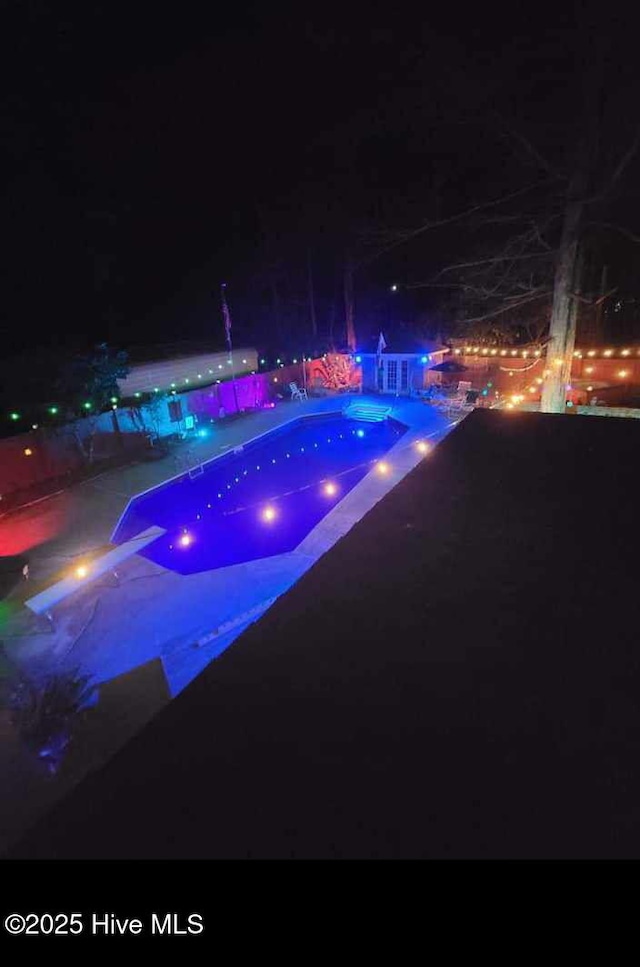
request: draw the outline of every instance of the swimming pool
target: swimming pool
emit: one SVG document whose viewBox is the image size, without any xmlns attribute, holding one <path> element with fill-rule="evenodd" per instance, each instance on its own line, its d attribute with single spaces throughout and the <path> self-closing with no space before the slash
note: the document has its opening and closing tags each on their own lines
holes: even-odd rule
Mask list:
<svg viewBox="0 0 640 967">
<path fill-rule="evenodd" d="M 116 544 L 126 542 L 153 524 L 166 528 L 166 534 L 141 551 L 141 555 L 168 569 L 187 574 L 216 569 L 290 551 L 363 479 L 407 431 L 407 426 L 391 418 L 377 423 L 367 423 L 332 414 L 295 420 L 205 464 L 200 473 L 193 471 L 134 498 L 127 507 L 111 539 Z"/>
</svg>

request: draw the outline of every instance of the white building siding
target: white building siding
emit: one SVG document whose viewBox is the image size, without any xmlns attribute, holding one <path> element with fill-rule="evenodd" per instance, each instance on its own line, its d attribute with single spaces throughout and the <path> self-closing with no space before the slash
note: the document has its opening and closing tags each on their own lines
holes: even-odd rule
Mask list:
<svg viewBox="0 0 640 967">
<path fill-rule="evenodd" d="M 156 388 L 165 392 L 172 388 L 185 390 L 192 389 L 229 377 L 233 368 L 235 375 L 239 376 L 258 371 L 258 357 L 256 349 L 246 348 L 233 349 L 233 367 L 229 363 L 230 356 L 227 351 L 187 356 L 133 365 L 127 378 L 118 382 L 120 392 L 124 398 L 133 397 L 135 393 L 153 393 Z"/>
</svg>

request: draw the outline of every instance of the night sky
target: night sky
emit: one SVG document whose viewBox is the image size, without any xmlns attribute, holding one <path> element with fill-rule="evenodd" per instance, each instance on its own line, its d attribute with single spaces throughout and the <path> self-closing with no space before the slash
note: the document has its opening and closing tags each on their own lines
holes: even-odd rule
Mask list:
<svg viewBox="0 0 640 967">
<path fill-rule="evenodd" d="M 3 248 L 1 305 L 4 357 L 38 347 L 82 346 L 104 340 L 118 347 L 181 340 L 222 340 L 217 287 L 228 280 L 236 341 L 301 344 L 305 339 L 307 258 L 313 269 L 319 329 L 342 338 L 341 272 L 345 250 L 362 251 L 362 232 L 373 232 L 372 252 L 387 230 L 415 228 L 427 219 L 440 218 L 544 176 L 525 150 L 498 130 L 504 118 L 561 166 L 575 153 L 584 113 L 585 79 L 592 70 L 595 35 L 603 42 L 608 95 L 603 157 L 631 136 L 638 120 L 635 54 L 628 26 L 606 15 L 606 30 L 585 4 L 516 11 L 513 4 L 488 4 L 472 15 L 464 7 L 417 11 L 408 4 L 274 4 L 182 5 L 20 2 L 4 3 L 2 135 L 6 165 L 2 203 Z M 356 289 L 359 317 L 366 332 L 390 315 L 402 322 L 419 312 L 445 312 L 426 294 L 389 300 L 390 282 L 419 280 L 460 249 L 460 235 L 451 232 L 397 247 L 358 274 Z M 286 317 L 283 332 L 273 330 L 273 279 Z M 621 215 L 634 215 L 638 192 L 632 184 Z"/>
</svg>

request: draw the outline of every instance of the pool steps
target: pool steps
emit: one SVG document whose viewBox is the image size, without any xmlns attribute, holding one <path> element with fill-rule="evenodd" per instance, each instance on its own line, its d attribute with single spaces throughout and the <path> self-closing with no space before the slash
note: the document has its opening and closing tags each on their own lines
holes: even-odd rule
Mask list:
<svg viewBox="0 0 640 967">
<path fill-rule="evenodd" d="M 353 402 L 343 408 L 342 412 L 343 416 L 352 419 L 368 422 L 381 422 L 389 418 L 393 407 L 374 403 Z"/>
</svg>

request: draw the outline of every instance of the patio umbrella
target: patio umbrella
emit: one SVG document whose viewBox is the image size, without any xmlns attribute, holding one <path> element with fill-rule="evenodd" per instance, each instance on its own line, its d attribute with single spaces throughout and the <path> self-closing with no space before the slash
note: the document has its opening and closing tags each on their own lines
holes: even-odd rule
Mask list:
<svg viewBox="0 0 640 967">
<path fill-rule="evenodd" d="M 468 367 L 455 360 L 446 360 L 441 363 L 430 368 L 431 371 L 443 373 L 449 373 L 458 374 L 467 371 Z"/>
<path fill-rule="evenodd" d="M 436 372 L 442 374 L 442 382 L 447 384 L 456 380 L 459 375 L 469 368 L 456 360 L 446 360 L 441 363 L 430 368 L 429 372 Z"/>
</svg>

